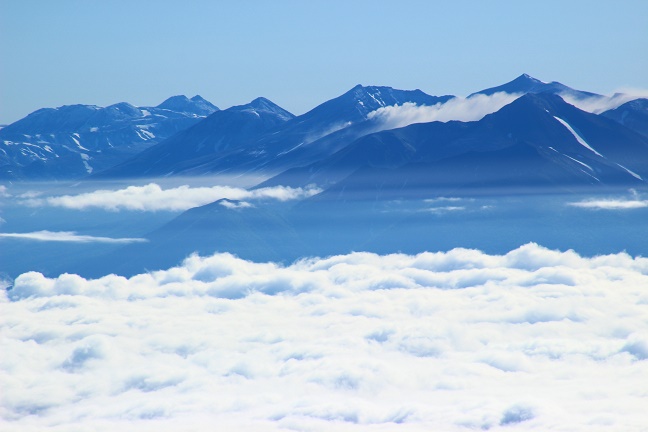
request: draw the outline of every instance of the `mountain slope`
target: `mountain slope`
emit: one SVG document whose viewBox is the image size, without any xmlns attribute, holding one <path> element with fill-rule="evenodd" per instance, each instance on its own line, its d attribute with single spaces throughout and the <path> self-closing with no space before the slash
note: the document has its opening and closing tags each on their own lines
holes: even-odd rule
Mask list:
<svg viewBox="0 0 648 432">
<path fill-rule="evenodd" d="M 348 191 L 397 195 L 425 192 L 435 188 L 444 190 L 497 188 L 560 187 L 645 184 L 644 179 L 648 179 L 648 139 L 608 119 L 582 111 L 552 94 L 543 93 L 538 95 L 528 94 L 477 122 L 424 123 L 368 135 L 328 158 L 303 168 L 287 171 L 265 182 L 262 186 L 281 184 L 300 186 L 313 183 L 329 188 L 323 196 L 340 197 Z"/>
<path fill-rule="evenodd" d="M 254 135 L 241 134 L 231 128 L 242 128 L 241 124 L 218 120 L 223 116 L 222 112 L 207 119 L 181 136 L 162 143 L 120 166 L 101 175 L 108 177 L 159 175 L 199 175 L 207 173 L 261 173 L 265 176 L 278 173 L 290 167 L 308 164 L 327 156 L 342 148 L 357 138 L 376 130 L 377 125 L 368 119 L 368 114 L 381 107 L 409 102 L 424 105 L 431 105 L 449 100 L 451 96 L 436 97 L 428 95 L 419 90 L 409 91 L 398 90 L 387 87 L 369 87 L 357 86 L 344 94 L 324 103 L 302 115 L 274 125 L 266 129 L 258 129 Z M 174 162 L 171 156 L 161 169 L 157 167 L 160 155 L 173 155 L 179 158 Z M 204 151 L 195 152 L 199 148 Z"/>
<path fill-rule="evenodd" d="M 648 99 L 643 98 L 627 102 L 614 109 L 606 111 L 600 114 L 601 116 L 612 119 L 625 126 L 647 137 L 648 137 Z"/>
<path fill-rule="evenodd" d="M 127 161 L 96 176 L 98 178 L 164 176 L 184 172 L 192 168 L 198 169 L 209 161 L 213 154 L 225 154 L 241 148 L 247 149 L 255 143 L 261 135 L 282 125 L 293 118 L 293 115 L 265 98 L 257 98 L 248 104 L 234 107 L 214 113 L 199 123 L 144 151 Z"/>
</svg>

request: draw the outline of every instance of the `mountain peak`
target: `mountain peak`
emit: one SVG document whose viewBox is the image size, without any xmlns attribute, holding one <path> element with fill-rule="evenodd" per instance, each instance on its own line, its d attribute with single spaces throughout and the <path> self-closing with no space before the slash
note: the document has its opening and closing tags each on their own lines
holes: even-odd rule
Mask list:
<svg viewBox="0 0 648 432">
<path fill-rule="evenodd" d="M 269 113 L 273 114 L 286 121 L 295 118 L 293 114 L 287 111 L 268 99 L 263 97 L 257 97 L 248 104 L 231 107 L 230 110 L 235 111 L 252 111 L 256 112 Z"/>
<path fill-rule="evenodd" d="M 158 108 L 169 109 L 176 106 L 190 104 L 190 100 L 184 95 L 176 95 L 168 98 L 161 103 L 157 106 Z"/>
<path fill-rule="evenodd" d="M 523 73 L 512 81 L 513 82 L 529 82 L 534 83 L 547 84 L 546 83 L 531 76 L 529 74 Z"/>
<path fill-rule="evenodd" d="M 469 97 L 477 94 L 490 95 L 500 92 L 512 94 L 525 94 L 532 93 L 536 94 L 546 92 L 558 95 L 567 94 L 580 98 L 595 96 L 601 96 L 596 94 L 573 89 L 561 83 L 554 81 L 548 83 L 535 78 L 525 73 L 508 82 L 502 85 L 482 90 L 469 95 Z"/>
<path fill-rule="evenodd" d="M 173 111 L 193 114 L 203 116 L 208 115 L 218 110 L 218 108 L 200 96 L 197 95 L 190 99 L 183 95 L 177 95 L 168 98 L 156 107 L 158 108 Z"/>
</svg>

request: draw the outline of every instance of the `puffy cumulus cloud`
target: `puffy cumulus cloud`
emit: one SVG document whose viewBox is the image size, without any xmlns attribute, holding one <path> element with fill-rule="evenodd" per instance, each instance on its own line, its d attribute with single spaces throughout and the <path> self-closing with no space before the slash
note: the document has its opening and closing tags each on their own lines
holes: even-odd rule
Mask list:
<svg viewBox="0 0 648 432">
<path fill-rule="evenodd" d="M 500 92 L 489 96 L 480 94 L 466 98 L 460 97 L 455 97 L 444 103 L 440 103 L 430 106 L 407 103 L 392 106 L 382 107 L 368 114 L 368 118 L 378 122 L 382 129 L 391 129 L 405 126 L 415 123 L 421 123 L 437 121 L 445 122 L 454 120 L 463 121 L 476 121 L 481 119 L 486 115 L 497 111 L 521 96 L 520 94 L 511 94 Z"/>
<path fill-rule="evenodd" d="M 68 273 L 52 279 L 35 272 L 20 275 L 0 299 L 0 386 L 3 390 L 0 408 L 3 430 L 128 430 L 149 431 L 218 429 L 244 431 L 307 430 L 331 431 L 500 430 L 641 431 L 647 425 L 645 379 L 648 373 L 648 259 L 621 254 L 584 258 L 572 251 L 559 253 L 530 243 L 504 255 L 488 255 L 476 250 L 460 249 L 436 253 L 379 255 L 364 253 L 301 260 L 288 266 L 244 261 L 228 254 L 190 257 L 177 267 L 127 278 L 111 275 L 91 281 Z"/>
<path fill-rule="evenodd" d="M 623 89 L 611 96 L 594 96 L 581 98 L 577 97 L 573 94 L 567 93 L 559 95 L 566 101 L 582 110 L 596 114 L 598 114 L 608 110 L 616 108 L 627 102 L 641 98 L 648 98 L 648 90 L 636 89 Z"/>
<path fill-rule="evenodd" d="M 185 185 L 173 188 L 164 189 L 156 183 L 152 183 L 142 186 L 131 186 L 117 190 L 97 190 L 92 192 L 75 195 L 68 195 L 23 199 L 22 204 L 30 206 L 49 206 L 80 210 L 92 208 L 97 208 L 112 211 L 130 210 L 135 211 L 182 211 L 195 207 L 207 204 L 223 198 L 234 200 L 257 200 L 270 199 L 284 201 L 299 199 L 315 195 L 321 191 L 315 187 L 303 188 L 295 188 L 280 186 L 263 188 L 252 190 L 230 186 L 192 187 Z"/>
<path fill-rule="evenodd" d="M 56 232 L 44 230 L 40 231 L 25 233 L 0 233 L 0 238 L 9 238 L 48 242 L 64 242 L 85 243 L 89 243 L 93 242 L 98 243 L 119 243 L 123 244 L 128 243 L 147 242 L 148 240 L 141 238 L 115 238 L 95 236 L 85 235 L 80 235 L 72 231 L 60 231 Z"/>
</svg>

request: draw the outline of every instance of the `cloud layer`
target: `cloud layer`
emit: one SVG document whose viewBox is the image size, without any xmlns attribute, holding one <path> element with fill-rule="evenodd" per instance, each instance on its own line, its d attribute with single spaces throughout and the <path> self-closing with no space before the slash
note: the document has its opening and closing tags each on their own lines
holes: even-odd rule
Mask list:
<svg viewBox="0 0 648 432">
<path fill-rule="evenodd" d="M 368 118 L 379 122 L 384 130 L 407 126 L 414 123 L 422 123 L 436 121 L 446 122 L 454 120 L 463 121 L 478 121 L 486 115 L 497 111 L 522 95 L 501 92 L 489 96 L 480 94 L 466 98 L 460 97 L 455 97 L 444 103 L 438 103 L 432 106 L 420 106 L 413 103 L 383 107 L 368 114 Z"/>
<path fill-rule="evenodd" d="M 48 242 L 63 242 L 86 243 L 114 243 L 121 244 L 143 242 L 149 241 L 142 238 L 118 238 L 102 237 L 86 235 L 80 235 L 72 231 L 58 231 L 56 232 L 43 230 L 39 231 L 26 233 L 0 233 L 0 238 L 9 238 Z"/>
<path fill-rule="evenodd" d="M 34 272 L 21 275 L 0 302 L 0 346 L 1 428 L 8 430 L 133 430 L 144 431 L 195 430 L 277 431 L 282 430 L 345 431 L 498 430 L 641 431 L 647 423 L 645 379 L 648 372 L 648 259 L 622 254 L 585 258 L 573 252 L 556 252 L 530 243 L 505 255 L 488 255 L 475 250 L 457 249 L 444 253 L 382 256 L 366 253 L 303 260 L 289 266 L 244 261 L 227 254 L 189 258 L 179 267 L 128 278 L 112 275 L 94 281 L 67 274 L 51 279 Z"/>
<path fill-rule="evenodd" d="M 295 188 L 280 186 L 249 190 L 242 188 L 226 186 L 200 187 L 191 187 L 187 185 L 166 189 L 155 183 L 151 183 L 144 186 L 131 186 L 117 190 L 101 190 L 75 195 L 66 195 L 41 198 L 31 198 L 21 201 L 24 205 L 35 206 L 49 206 L 80 210 L 94 208 L 115 211 L 127 210 L 134 211 L 182 211 L 216 201 L 223 198 L 234 200 L 258 200 L 269 199 L 283 201 L 299 199 L 311 196 L 321 192 L 316 188 Z"/>
</svg>

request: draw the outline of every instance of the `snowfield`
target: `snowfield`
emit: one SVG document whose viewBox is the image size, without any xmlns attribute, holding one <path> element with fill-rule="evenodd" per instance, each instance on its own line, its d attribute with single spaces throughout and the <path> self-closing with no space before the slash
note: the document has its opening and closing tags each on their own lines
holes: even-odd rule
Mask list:
<svg viewBox="0 0 648 432">
<path fill-rule="evenodd" d="M 94 281 L 66 274 L 52 280 L 37 273 L 22 274 L 0 300 L 0 431 L 226 430 L 235 431 L 465 431 L 476 430 L 643 431 L 648 423 L 648 391 L 645 384 L 648 373 L 648 259 L 621 254 L 590 258 L 528 244 L 501 256 L 464 249 L 414 255 L 379 255 L 364 253 L 303 260 L 288 266 L 244 261 L 228 254 L 188 258 L 178 267 L 128 278 L 112 275 Z"/>
</svg>

